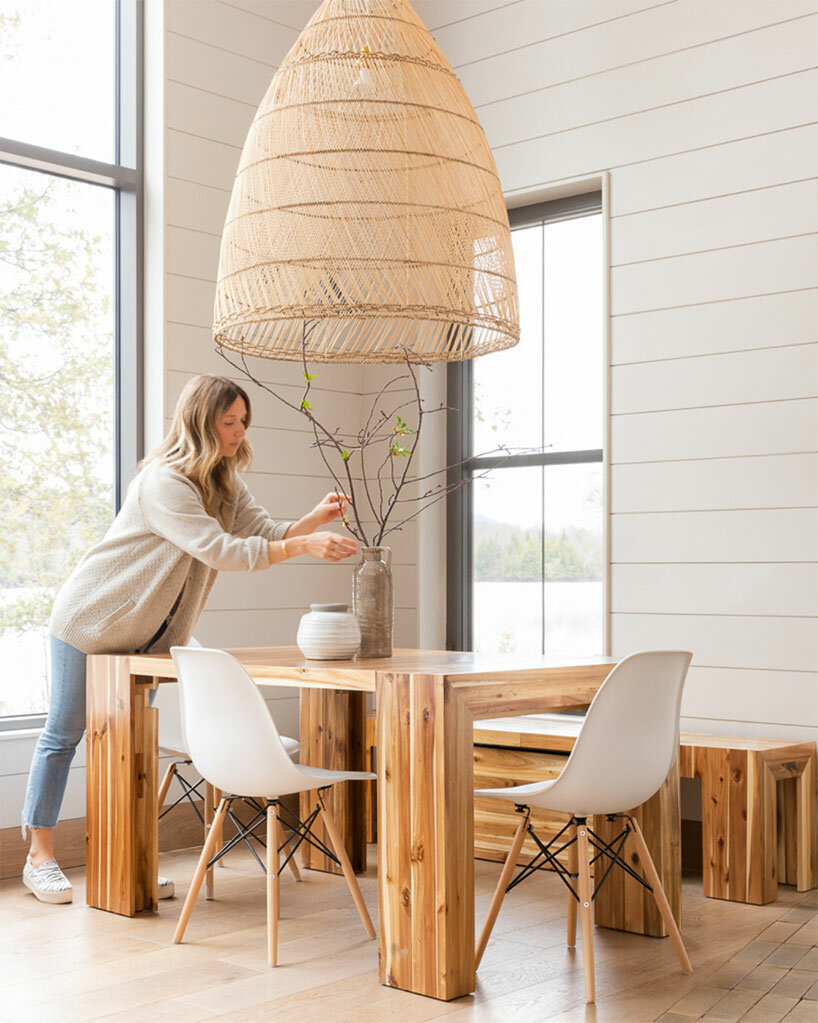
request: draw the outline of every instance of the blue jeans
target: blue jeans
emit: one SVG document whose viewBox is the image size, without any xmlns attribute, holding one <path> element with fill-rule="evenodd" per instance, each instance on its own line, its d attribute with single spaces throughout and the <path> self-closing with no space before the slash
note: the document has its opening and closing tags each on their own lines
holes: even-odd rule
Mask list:
<svg viewBox="0 0 818 1023">
<path fill-rule="evenodd" d="M 38 739 L 33 756 L 22 815 L 23 837 L 27 826 L 38 828 L 52 828 L 56 826 L 67 783 L 69 771 L 76 749 L 85 731 L 86 719 L 86 654 L 51 635 L 50 640 L 51 666 L 51 690 L 49 711 L 44 728 Z"/>
</svg>

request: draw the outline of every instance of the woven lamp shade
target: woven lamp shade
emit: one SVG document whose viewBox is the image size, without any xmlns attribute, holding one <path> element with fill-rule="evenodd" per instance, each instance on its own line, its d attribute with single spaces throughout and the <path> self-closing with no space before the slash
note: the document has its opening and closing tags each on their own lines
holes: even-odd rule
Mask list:
<svg viewBox="0 0 818 1023">
<path fill-rule="evenodd" d="M 305 323 L 309 323 L 305 354 L 313 362 L 369 363 L 455 361 L 513 346 L 519 338 L 518 300 L 508 218 L 493 157 L 479 121 L 456 75 L 407 0 L 325 0 L 278 69 L 254 118 L 239 163 L 222 240 L 214 317 L 215 342 L 227 349 L 274 359 L 301 360 Z"/>
</svg>

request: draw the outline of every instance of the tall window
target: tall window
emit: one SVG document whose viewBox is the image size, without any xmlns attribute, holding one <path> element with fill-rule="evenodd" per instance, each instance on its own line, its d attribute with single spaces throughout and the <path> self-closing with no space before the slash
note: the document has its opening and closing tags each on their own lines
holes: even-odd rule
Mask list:
<svg viewBox="0 0 818 1023">
<path fill-rule="evenodd" d="M 38 724 L 49 700 L 48 620 L 56 591 L 87 548 L 105 533 L 117 508 L 122 487 L 137 460 L 140 308 L 138 146 L 139 36 L 137 0 L 0 0 L 0 283 L 0 664 L 0 728 Z"/>
<path fill-rule="evenodd" d="M 455 475 L 473 482 L 457 491 L 449 510 L 449 647 L 493 652 L 544 653 L 555 655 L 602 652 L 604 645 L 603 608 L 603 239 L 599 192 L 511 211 L 512 237 L 520 299 L 521 339 L 517 347 L 450 368 L 449 405 L 456 410 L 449 420 L 449 461 L 463 463 Z"/>
</svg>

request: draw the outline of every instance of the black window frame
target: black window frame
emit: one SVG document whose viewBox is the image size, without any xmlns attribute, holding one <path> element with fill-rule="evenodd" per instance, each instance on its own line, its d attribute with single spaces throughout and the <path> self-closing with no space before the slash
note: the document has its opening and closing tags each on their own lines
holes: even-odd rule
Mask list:
<svg viewBox="0 0 818 1023">
<path fill-rule="evenodd" d="M 447 650 L 469 650 L 473 648 L 473 489 L 470 482 L 474 473 L 497 467 L 506 468 L 576 464 L 595 462 L 605 464 L 605 448 L 482 457 L 473 455 L 473 362 L 450 363 L 447 368 L 447 443 L 448 485 L 456 488 L 448 495 L 446 512 L 447 570 L 446 642 Z M 540 224 L 603 213 L 602 190 L 595 190 L 508 210 L 511 231 Z"/>
<path fill-rule="evenodd" d="M 118 512 L 128 484 L 143 453 L 143 264 L 144 234 L 143 137 L 144 115 L 143 90 L 144 0 L 115 0 L 115 146 L 113 164 L 0 136 L 0 160 L 3 164 L 110 189 L 115 193 L 114 211 L 115 253 L 114 298 L 115 462 L 114 479 L 114 513 Z M 46 714 L 0 716 L 0 732 L 43 727 Z"/>
</svg>

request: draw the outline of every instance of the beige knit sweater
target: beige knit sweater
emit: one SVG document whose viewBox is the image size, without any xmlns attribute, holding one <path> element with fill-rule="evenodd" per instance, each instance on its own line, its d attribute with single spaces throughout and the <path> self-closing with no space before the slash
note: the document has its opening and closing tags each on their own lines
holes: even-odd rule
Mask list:
<svg viewBox="0 0 818 1023">
<path fill-rule="evenodd" d="M 157 632 L 181 593 L 181 600 L 165 632 L 152 649 L 157 652 L 188 642 L 219 571 L 255 571 L 270 568 L 267 540 L 281 540 L 292 523 L 272 520 L 264 509 L 256 504 L 245 483 L 238 480 L 236 501 L 224 511 L 225 528 L 205 510 L 198 487 L 184 476 L 162 463 L 152 462 L 134 478 L 124 503 L 104 538 L 85 554 L 59 592 L 52 611 L 49 630 L 56 637 L 86 653 L 132 652 L 142 650 Z"/>
</svg>

